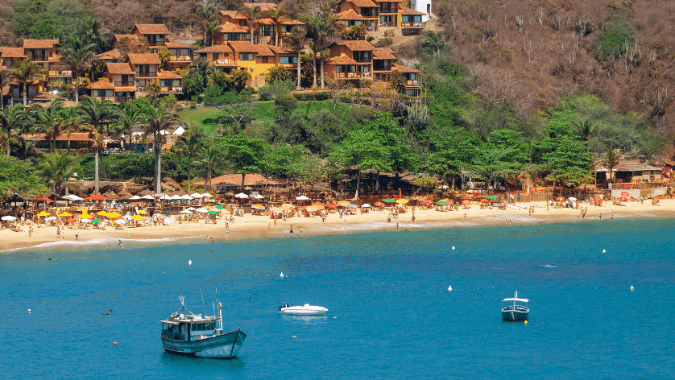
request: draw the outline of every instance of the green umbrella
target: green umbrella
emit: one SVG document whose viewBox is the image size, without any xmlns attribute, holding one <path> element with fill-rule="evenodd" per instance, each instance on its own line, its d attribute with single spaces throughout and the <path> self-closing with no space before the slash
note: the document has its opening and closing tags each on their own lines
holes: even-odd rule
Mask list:
<svg viewBox="0 0 675 380">
<path fill-rule="evenodd" d="M 222 206 L 215 206 L 216 209 L 220 209 L 221 210 L 225 208 Z"/>
<path fill-rule="evenodd" d="M 217 215 L 218 213 L 215 211 L 209 211 L 208 213 L 213 215 Z"/>
<path fill-rule="evenodd" d="M 382 202 L 389 203 L 395 203 L 395 200 L 394 199 L 390 199 L 386 198 L 388 199 L 383 199 Z"/>
<path fill-rule="evenodd" d="M 101 219 L 99 218 L 97 218 L 93 220 L 92 219 L 91 223 L 94 224 L 101 222 Z"/>
<path fill-rule="evenodd" d="M 487 196 L 486 199 L 497 199 L 497 197 L 492 195 L 491 196 Z"/>
<path fill-rule="evenodd" d="M 448 205 L 447 203 L 442 201 L 439 201 L 434 204 L 442 206 L 446 206 Z"/>
</svg>

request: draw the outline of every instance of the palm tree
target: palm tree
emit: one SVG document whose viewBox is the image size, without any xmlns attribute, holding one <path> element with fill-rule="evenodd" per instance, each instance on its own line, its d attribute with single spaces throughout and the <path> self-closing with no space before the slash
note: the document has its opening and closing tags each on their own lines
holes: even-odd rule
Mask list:
<svg viewBox="0 0 675 380">
<path fill-rule="evenodd" d="M 36 145 L 36 142 L 32 141 L 26 141 L 22 136 L 17 136 L 17 138 L 13 139 L 12 144 L 15 155 L 18 159 L 25 161 L 35 157 L 43 157 L 44 153 L 39 150 Z"/>
<path fill-rule="evenodd" d="M 608 170 L 610 174 L 610 182 L 613 177 L 613 169 L 619 164 L 621 157 L 622 159 L 622 154 L 617 149 L 611 148 L 606 151 L 602 158 L 602 163 Z"/>
<path fill-rule="evenodd" d="M 90 131 L 93 127 L 85 122 L 84 118 L 77 108 L 73 107 L 65 108 L 65 107 L 61 109 L 61 116 L 63 120 L 64 128 L 63 128 L 67 134 L 68 140 L 68 152 L 72 151 L 71 150 L 71 134 L 75 132 Z"/>
<path fill-rule="evenodd" d="M 274 21 L 275 27 L 275 46 L 278 46 L 279 27 L 278 26 L 280 21 L 284 14 L 284 11 L 282 7 L 278 7 L 277 9 L 272 9 L 265 12 L 265 16 L 268 17 Z"/>
<path fill-rule="evenodd" d="M 95 151 L 95 193 L 98 194 L 100 193 L 99 188 L 100 188 L 99 183 L 100 183 L 99 178 L 99 164 L 100 150 L 104 143 L 106 136 L 103 135 L 95 130 L 95 128 L 92 128 L 89 133 L 89 137 L 92 141 L 92 144 Z"/>
<path fill-rule="evenodd" d="M 251 7 L 243 6 L 239 9 L 247 16 L 250 21 L 250 31 L 251 33 L 250 42 L 253 43 L 253 37 L 257 21 L 262 15 L 260 6 L 255 6 Z"/>
<path fill-rule="evenodd" d="M 195 17 L 200 21 L 203 33 L 203 40 L 206 44 L 206 38 L 208 29 L 208 25 L 217 15 L 217 9 L 212 5 L 208 5 L 200 4 L 196 6 L 195 13 Z"/>
<path fill-rule="evenodd" d="M 6 153 L 9 157 L 11 151 L 10 147 L 12 140 L 12 130 L 21 128 L 30 122 L 27 114 L 19 104 L 2 109 L 0 112 L 0 126 L 5 137 L 6 141 Z"/>
<path fill-rule="evenodd" d="M 213 44 L 214 38 L 217 33 L 221 31 L 221 28 L 218 21 L 213 21 L 215 22 L 208 23 L 206 27 L 206 33 L 209 37 L 209 46 L 213 46 Z"/>
<path fill-rule="evenodd" d="M 132 135 L 133 131 L 141 126 L 145 122 L 146 116 L 140 108 L 136 107 L 124 107 L 124 109 L 119 115 L 118 120 L 117 118 L 118 131 L 122 132 L 128 135 L 128 141 L 130 145 L 132 141 Z"/>
<path fill-rule="evenodd" d="M 573 122 L 578 134 L 583 141 L 588 141 L 588 140 L 598 126 L 598 123 L 592 123 L 588 120 L 585 120 L 581 122 Z"/>
<path fill-rule="evenodd" d="M 312 40 L 310 47 L 313 53 L 313 62 L 314 70 L 313 87 L 317 86 L 316 76 L 317 66 L 316 67 L 318 53 L 322 55 L 321 66 L 321 87 L 324 88 L 324 83 L 323 60 L 326 56 L 326 52 L 331 45 L 336 42 L 343 25 L 339 22 L 338 17 L 326 9 L 315 16 L 306 16 L 305 19 L 307 21 L 308 33 Z"/>
<path fill-rule="evenodd" d="M 45 133 L 45 137 L 50 141 L 50 152 L 53 152 L 55 147 L 55 141 L 65 130 L 65 125 L 62 113 L 63 105 L 62 101 L 53 100 L 47 108 L 43 108 L 40 106 L 36 106 L 38 128 Z"/>
<path fill-rule="evenodd" d="M 222 163 L 222 159 L 223 155 L 222 153 L 216 144 L 211 143 L 203 148 L 200 153 L 200 160 L 196 162 L 205 168 L 207 175 L 206 179 L 207 189 L 211 191 L 211 184 L 212 174 Z"/>
<path fill-rule="evenodd" d="M 111 101 L 100 101 L 87 96 L 86 95 L 78 105 L 78 109 L 83 115 L 86 121 L 94 128 L 99 130 L 99 133 L 102 133 L 102 125 L 108 120 L 117 118 L 119 115 L 119 110 Z"/>
<path fill-rule="evenodd" d="M 57 195 L 61 193 L 62 184 L 76 172 L 79 170 L 78 161 L 76 157 L 69 154 L 56 152 L 46 155 L 43 162 L 40 165 L 40 172 L 43 178 L 53 191 Z"/>
<path fill-rule="evenodd" d="M 0 89 L 2 88 L 9 83 L 10 76 L 8 71 L 6 70 L 0 70 Z M 4 109 L 4 98 L 1 90 L 0 92 L 0 109 Z"/>
<path fill-rule="evenodd" d="M 177 153 L 187 158 L 187 170 L 188 184 L 187 191 L 191 191 L 191 166 L 192 160 L 202 148 L 201 133 L 196 127 L 190 129 L 184 133 L 179 141 L 175 145 Z"/>
<path fill-rule="evenodd" d="M 149 119 L 142 125 L 146 137 L 153 136 L 153 146 L 155 163 L 154 168 L 154 178 L 156 193 L 161 193 L 161 135 L 162 131 L 169 129 L 179 123 L 179 118 L 175 113 L 168 111 L 164 104 L 147 106 L 143 109 Z"/>
<path fill-rule="evenodd" d="M 43 79 L 47 71 L 42 65 L 32 62 L 30 58 L 26 58 L 15 62 L 9 69 L 9 76 L 14 79 L 18 80 L 23 86 L 23 105 L 28 106 L 27 87 L 28 81 Z"/>
<path fill-rule="evenodd" d="M 301 88 L 301 55 L 303 50 L 305 46 L 306 40 L 305 33 L 301 29 L 296 27 L 297 28 L 293 28 L 290 34 L 286 39 L 285 45 L 292 51 L 296 51 L 298 55 L 297 68 L 297 89 L 300 90 Z"/>
<path fill-rule="evenodd" d="M 60 50 L 61 56 L 61 66 L 70 69 L 73 74 L 74 82 L 75 101 L 79 103 L 79 93 L 80 83 L 79 79 L 81 75 L 85 74 L 91 69 L 96 58 L 94 52 L 95 44 L 85 42 L 82 38 L 75 34 L 73 34 L 68 44 Z"/>
</svg>

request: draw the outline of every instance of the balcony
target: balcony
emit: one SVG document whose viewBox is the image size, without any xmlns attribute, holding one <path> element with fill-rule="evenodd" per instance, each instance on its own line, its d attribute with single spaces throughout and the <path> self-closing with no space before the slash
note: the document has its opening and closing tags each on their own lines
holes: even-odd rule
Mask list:
<svg viewBox="0 0 675 380">
<path fill-rule="evenodd" d="M 389 64 L 385 64 L 379 63 L 379 65 L 377 61 L 376 60 L 373 67 L 373 71 L 391 71 L 391 67 Z"/>
<path fill-rule="evenodd" d="M 151 41 L 153 40 L 148 40 L 149 46 L 163 46 L 165 45 L 165 41 L 163 40 L 159 40 Z"/>
<path fill-rule="evenodd" d="M 422 28 L 423 26 L 421 22 L 402 22 L 400 26 L 404 28 L 407 27 Z"/>
<path fill-rule="evenodd" d="M 169 59 L 170 62 L 187 62 L 187 63 L 191 62 L 191 57 L 186 55 L 184 56 L 170 56 Z"/>
<path fill-rule="evenodd" d="M 100 96 L 96 96 L 91 98 L 102 102 L 105 101 L 115 101 L 115 99 L 114 97 Z"/>
<path fill-rule="evenodd" d="M 152 71 L 137 71 L 136 76 L 137 77 L 146 77 L 144 78 L 151 77 L 156 77 L 156 72 Z"/>
<path fill-rule="evenodd" d="M 114 84 L 117 87 L 130 87 L 135 85 L 136 84 L 132 81 L 115 81 Z"/>
<path fill-rule="evenodd" d="M 275 36 L 275 32 L 273 31 L 267 31 L 261 30 L 259 34 L 259 36 L 264 37 L 273 37 Z"/>
<path fill-rule="evenodd" d="M 335 73 L 335 78 L 338 79 L 354 79 L 365 78 L 369 78 L 371 77 L 370 73 L 366 72 L 339 72 Z"/>
<path fill-rule="evenodd" d="M 407 80 L 406 82 L 406 86 L 412 86 L 416 87 L 420 85 L 419 84 L 418 80 Z"/>
<path fill-rule="evenodd" d="M 48 61 L 48 56 L 44 55 L 38 55 L 34 54 L 32 57 L 28 57 L 34 62 L 44 62 Z"/>
<path fill-rule="evenodd" d="M 136 87 L 137 91 L 146 91 L 146 87 L 144 86 L 138 86 Z"/>
<path fill-rule="evenodd" d="M 353 57 L 353 58 L 356 62 L 365 63 L 371 63 L 372 61 L 372 55 L 368 54 L 369 55 L 357 54 L 357 52 L 354 52 Z"/>
<path fill-rule="evenodd" d="M 378 14 L 377 9 L 373 8 L 362 8 L 361 11 L 361 16 L 365 18 L 378 18 Z"/>
<path fill-rule="evenodd" d="M 380 14 L 385 13 L 397 13 L 398 11 L 397 7 L 392 5 L 388 6 L 383 6 L 381 5 L 379 9 L 379 12 Z"/>
<path fill-rule="evenodd" d="M 234 61 L 233 61 L 229 59 L 218 59 L 213 61 L 216 66 L 230 66 L 234 65 Z"/>
<path fill-rule="evenodd" d="M 380 21 L 379 24 L 380 27 L 396 27 L 396 22 L 394 21 L 388 22 Z"/>
<path fill-rule="evenodd" d="M 183 92 L 182 87 L 161 87 L 161 93 L 164 94 L 182 94 Z"/>
<path fill-rule="evenodd" d="M 133 100 L 133 97 L 127 97 L 129 96 L 122 97 L 118 96 L 116 99 L 117 102 L 119 103 L 123 103 L 128 101 Z"/>
</svg>

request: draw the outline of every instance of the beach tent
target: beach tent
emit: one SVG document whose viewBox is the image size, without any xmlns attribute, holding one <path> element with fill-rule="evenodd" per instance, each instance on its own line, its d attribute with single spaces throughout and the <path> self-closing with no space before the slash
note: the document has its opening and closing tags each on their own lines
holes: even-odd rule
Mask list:
<svg viewBox="0 0 675 380">
<path fill-rule="evenodd" d="M 208 210 L 204 208 L 198 208 L 200 209 L 196 209 L 195 211 L 201 213 L 208 213 Z"/>
<path fill-rule="evenodd" d="M 144 195 L 144 196 L 140 198 L 148 200 L 153 200 L 154 202 L 155 198 L 151 195 Z"/>
<path fill-rule="evenodd" d="M 189 195 L 185 195 L 180 198 L 183 200 L 192 200 L 193 198 Z"/>
<path fill-rule="evenodd" d="M 203 196 L 201 197 L 208 198 L 212 198 L 213 196 L 209 193 L 205 193 L 201 194 Z"/>
<path fill-rule="evenodd" d="M 183 210 L 178 213 L 180 214 L 191 214 L 191 211 L 187 209 L 185 210 Z"/>
<path fill-rule="evenodd" d="M 131 200 L 139 200 L 143 198 L 136 195 L 133 196 L 128 199 Z"/>
<path fill-rule="evenodd" d="M 189 195 L 193 198 L 202 198 L 202 195 L 198 193 L 195 192 L 195 193 Z"/>
<path fill-rule="evenodd" d="M 173 135 L 180 136 L 185 132 L 185 129 L 181 126 L 179 126 L 173 133 Z"/>
<path fill-rule="evenodd" d="M 243 193 L 239 193 L 234 196 L 237 198 L 248 198 L 248 195 L 247 195 Z"/>
<path fill-rule="evenodd" d="M 366 204 L 361 205 L 361 207 L 366 208 L 371 207 L 368 203 L 364 203 Z"/>
<path fill-rule="evenodd" d="M 100 195 L 94 194 L 87 197 L 86 196 L 85 200 L 98 201 L 107 201 L 108 199 Z"/>
<path fill-rule="evenodd" d="M 15 221 L 16 219 L 16 217 L 12 216 L 4 216 L 0 219 L 3 221 Z"/>
<path fill-rule="evenodd" d="M 296 200 L 301 201 L 306 201 L 310 200 L 310 198 L 306 196 L 302 195 L 304 196 L 300 196 L 296 197 Z"/>
</svg>

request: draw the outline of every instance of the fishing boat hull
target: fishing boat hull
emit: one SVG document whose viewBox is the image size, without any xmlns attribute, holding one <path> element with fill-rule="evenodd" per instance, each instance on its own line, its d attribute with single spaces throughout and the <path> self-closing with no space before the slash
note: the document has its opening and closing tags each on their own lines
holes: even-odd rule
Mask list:
<svg viewBox="0 0 675 380">
<path fill-rule="evenodd" d="M 502 316 L 504 321 L 511 322 L 516 322 L 528 320 L 529 313 L 529 309 L 527 310 L 515 310 L 508 308 L 502 309 Z"/>
<path fill-rule="evenodd" d="M 209 358 L 230 359 L 236 357 L 247 335 L 240 330 L 236 330 L 220 335 L 199 340 L 191 341 L 184 341 L 176 340 L 164 335 L 161 336 L 164 350 L 170 353 L 187 356 Z"/>
<path fill-rule="evenodd" d="M 325 315 L 328 309 L 320 307 L 305 308 L 301 307 L 290 307 L 288 308 L 283 308 L 280 310 L 280 314 L 298 316 L 321 316 Z"/>
</svg>

